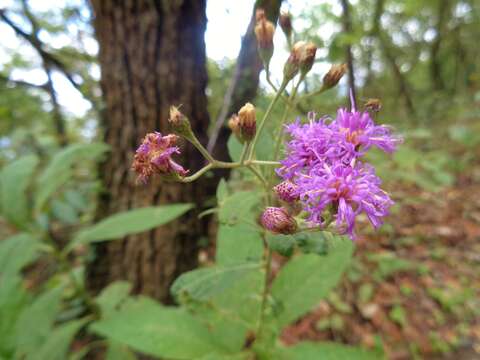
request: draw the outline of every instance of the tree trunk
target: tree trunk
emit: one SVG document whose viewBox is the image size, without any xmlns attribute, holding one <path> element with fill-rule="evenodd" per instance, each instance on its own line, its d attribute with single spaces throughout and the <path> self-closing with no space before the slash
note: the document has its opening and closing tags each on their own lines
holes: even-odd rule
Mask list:
<svg viewBox="0 0 480 360">
<path fill-rule="evenodd" d="M 182 105 L 181 109 L 190 119 L 194 130 L 201 141 L 205 140 L 209 121 L 205 91 L 207 80 L 204 35 L 206 24 L 206 0 L 180 0 L 176 1 L 146 0 L 115 1 L 111 0 L 91 0 L 95 17 L 94 24 L 100 48 L 99 57 L 102 75 L 101 83 L 106 107 L 105 124 L 105 140 L 111 147 L 111 153 L 102 168 L 102 174 L 105 190 L 100 198 L 99 217 L 134 208 L 171 203 L 202 203 L 208 190 L 205 183 L 185 184 L 165 182 L 153 178 L 147 186 L 135 186 L 135 176 L 130 169 L 134 151 L 146 133 L 157 130 L 163 133 L 168 131 L 167 122 L 169 105 Z M 149 295 L 163 301 L 169 302 L 168 289 L 174 279 L 181 273 L 195 267 L 197 259 L 197 241 L 200 235 L 206 232 L 206 224 L 199 221 L 193 211 L 189 216 L 154 230 L 97 246 L 95 260 L 89 265 L 87 277 L 90 289 L 96 292 L 112 281 L 123 279 L 132 282 L 135 292 Z M 186 145 L 182 150 L 181 164 L 193 171 L 203 163 L 201 156 L 191 147 Z"/>
</svg>

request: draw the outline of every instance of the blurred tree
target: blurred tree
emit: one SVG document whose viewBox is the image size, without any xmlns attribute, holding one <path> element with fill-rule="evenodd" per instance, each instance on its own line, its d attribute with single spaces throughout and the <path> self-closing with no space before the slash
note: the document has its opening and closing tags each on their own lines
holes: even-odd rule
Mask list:
<svg viewBox="0 0 480 360">
<path fill-rule="evenodd" d="M 205 140 L 209 120 L 205 91 L 207 80 L 204 34 L 206 25 L 206 0 L 162 1 L 135 1 L 91 0 L 95 17 L 94 24 L 100 48 L 99 58 L 102 72 L 101 82 L 106 106 L 106 114 L 103 126 L 105 130 L 105 141 L 111 146 L 112 152 L 101 171 L 105 189 L 101 197 L 98 216 L 102 217 L 123 210 L 156 204 L 181 202 L 202 204 L 207 190 L 206 183 L 183 184 L 153 181 L 147 186 L 135 186 L 134 174 L 130 170 L 133 153 L 145 134 L 157 130 L 166 133 L 169 105 L 179 105 L 191 121 L 192 127 L 201 140 Z M 169 298 L 169 286 L 178 275 L 196 266 L 198 234 L 206 233 L 203 224 L 194 213 L 190 218 L 174 222 L 167 227 L 127 238 L 122 241 L 97 245 L 95 259 L 89 266 L 88 277 L 92 290 L 98 290 L 114 280 L 127 279 L 133 284 L 135 292 L 147 294 L 164 301 Z M 199 154 L 187 146 L 183 151 L 183 164 L 192 171 L 204 162 Z"/>
</svg>

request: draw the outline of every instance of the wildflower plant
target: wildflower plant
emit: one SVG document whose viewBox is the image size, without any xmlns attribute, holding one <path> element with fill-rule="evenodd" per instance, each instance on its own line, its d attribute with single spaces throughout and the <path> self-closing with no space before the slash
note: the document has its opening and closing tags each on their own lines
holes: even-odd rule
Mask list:
<svg viewBox="0 0 480 360">
<path fill-rule="evenodd" d="M 303 343 L 292 347 L 284 347 L 279 339 L 283 328 L 297 320 L 324 298 L 340 279 L 353 253 L 357 218 L 363 214 L 376 229 L 381 225 L 393 202 L 383 189 L 373 167 L 364 161 L 366 153 L 373 147 L 392 153 L 401 141 L 389 127 L 374 123 L 372 105 L 364 111 L 358 111 L 352 98 L 350 108 L 340 108 L 335 117 L 318 116 L 312 111 L 306 120 L 288 121 L 290 113 L 303 98 L 321 94 L 336 86 L 346 71 L 346 65 L 333 65 L 324 77 L 322 87 L 316 92 L 297 96 L 299 87 L 313 66 L 317 48 L 312 42 L 300 41 L 293 44 L 291 17 L 283 13 L 280 22 L 291 51 L 285 64 L 282 83 L 277 87 L 270 79 L 269 65 L 274 49 L 272 41 L 275 29 L 262 10 L 257 10 L 255 31 L 260 59 L 264 62 L 267 80 L 274 90 L 275 95 L 257 124 L 257 108 L 248 102 L 227 122 L 233 134 L 229 143 L 232 162 L 217 161 L 197 139 L 187 118 L 175 107 L 171 108 L 169 121 L 173 134 L 163 136 L 158 133 L 147 134 L 137 153 L 132 167 L 141 183 L 153 176 L 185 183 L 194 181 L 215 168 L 240 169 L 243 177 L 242 191 L 222 180 L 217 191 L 218 207 L 205 213 L 217 212 L 219 223 L 215 265 L 195 270 L 182 275 L 173 284 L 171 291 L 180 308 L 158 308 L 158 320 L 184 329 L 184 346 L 177 348 L 167 346 L 176 340 L 175 336 L 133 329 L 119 333 L 114 326 L 135 314 L 135 305 L 121 309 L 112 317 L 94 323 L 95 332 L 144 352 L 168 358 L 223 359 L 317 359 L 325 357 L 331 359 L 370 359 L 381 357 L 378 352 L 352 348 L 340 345 Z M 179 135 L 194 145 L 206 159 L 206 165 L 192 175 L 171 158 L 180 152 L 174 143 Z M 266 132 L 267 123 L 273 130 L 273 143 L 268 151 L 272 156 L 267 159 L 260 158 L 262 141 L 269 136 Z M 275 253 L 291 259 L 273 276 L 272 261 Z M 272 119 L 273 110 L 283 102 L 286 108 L 280 121 Z"/>
<path fill-rule="evenodd" d="M 24 216 L 4 205 L 5 217 L 23 231 L 0 244 L 0 260 L 6 259 L 13 248 L 24 254 L 22 262 L 14 262 L 13 276 L 4 277 L 0 266 L 0 289 L 7 287 L 5 299 L 24 299 L 18 293 L 19 271 L 38 257 L 32 246 L 38 246 L 38 252 L 51 255 L 60 263 L 56 284 L 30 305 L 19 300 L 17 308 L 26 307 L 18 319 L 29 319 L 31 312 L 49 305 L 57 310 L 50 311 L 42 335 L 27 322 L 16 329 L 5 328 L 11 341 L 0 343 L 0 357 L 13 355 L 37 358 L 65 358 L 67 346 L 55 346 L 69 342 L 83 328 L 106 339 L 109 358 L 128 358 L 132 356 L 127 347 L 152 356 L 171 359 L 375 359 L 382 358 L 382 352 L 329 343 L 301 343 L 287 348 L 280 340 L 283 329 L 313 309 L 338 283 L 352 256 L 358 217 L 363 216 L 376 228 L 380 226 L 393 203 L 372 166 L 365 161 L 365 154 L 374 147 L 391 154 L 402 141 L 389 127 L 376 124 L 373 117 L 380 109 L 379 100 L 370 101 L 363 111 L 356 109 L 352 98 L 350 108 L 341 108 L 334 117 L 320 116 L 311 111 L 306 119 L 290 120 L 290 115 L 303 98 L 321 95 L 336 86 L 346 71 L 346 65 L 333 65 L 324 77 L 319 90 L 300 96 L 297 91 L 313 66 L 317 48 L 309 41 L 293 42 L 294 37 L 291 15 L 281 14 L 280 25 L 287 38 L 290 54 L 284 65 L 283 79 L 277 87 L 270 78 L 269 63 L 273 53 L 274 24 L 259 9 L 255 28 L 260 58 L 264 61 L 267 81 L 276 93 L 261 117 L 253 104 L 247 103 L 230 118 L 228 125 L 232 131 L 229 147 L 232 162 L 218 161 L 198 140 L 187 117 L 175 106 L 171 107 L 169 116 L 170 134 L 154 131 L 145 135 L 134 156 L 132 168 L 141 187 L 153 177 L 189 184 L 217 168 L 239 170 L 241 186 L 237 177 L 229 183 L 222 179 L 217 188 L 217 207 L 206 211 L 204 215 L 215 213 L 218 218 L 215 264 L 182 274 L 172 285 L 171 294 L 179 306 L 164 306 L 148 298 L 129 296 L 130 284 L 116 281 L 95 297 L 90 295 L 74 270 L 74 256 L 90 243 L 117 239 L 161 225 L 183 214 L 191 208 L 191 204 L 172 204 L 138 209 L 114 215 L 75 233 L 69 243 L 62 248 L 50 239 L 50 230 L 36 214 L 44 207 L 56 188 L 50 185 L 48 194 L 40 193 L 33 210 L 19 200 L 17 208 L 24 204 Z M 22 159 L 0 173 L 2 199 L 22 199 L 37 159 Z M 71 288 L 73 304 L 81 304 L 82 319 L 69 320 L 53 328 L 54 316 L 60 305 L 64 288 Z M 205 157 L 206 165 L 193 173 L 178 162 L 180 137 L 190 142 Z M 39 178 L 62 186 L 59 166 L 53 161 L 51 169 Z M 63 159 L 82 155 L 80 149 L 68 149 L 58 156 Z M 31 348 L 18 347 L 24 337 L 31 333 Z M 284 103 L 284 113 L 278 120 L 273 117 L 274 111 Z M 33 356 L 43 340 L 46 344 L 41 357 Z M 283 255 L 285 266 L 273 266 L 278 257 Z M 18 173 L 25 173 L 25 182 L 15 181 Z M 78 313 L 65 303 L 66 314 Z M 18 316 L 4 310 L 0 306 L 0 315 Z"/>
</svg>

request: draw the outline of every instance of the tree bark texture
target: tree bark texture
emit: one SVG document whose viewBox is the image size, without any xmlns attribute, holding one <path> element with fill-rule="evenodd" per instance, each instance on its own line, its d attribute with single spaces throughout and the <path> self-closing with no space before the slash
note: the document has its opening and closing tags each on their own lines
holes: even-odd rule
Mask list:
<svg viewBox="0 0 480 360">
<path fill-rule="evenodd" d="M 173 1 L 151 0 L 92 0 L 95 30 L 100 47 L 99 57 L 102 75 L 101 83 L 106 107 L 106 114 L 104 122 L 105 140 L 111 147 L 109 157 L 102 167 L 102 175 L 105 188 L 100 198 L 99 217 L 134 208 L 171 203 L 202 203 L 208 191 L 207 183 L 181 184 L 152 179 L 147 186 L 135 186 L 135 176 L 130 169 L 134 152 L 145 134 L 153 131 L 168 132 L 167 118 L 170 105 L 181 105 L 181 111 L 191 120 L 192 128 L 204 143 L 209 121 L 205 91 L 207 80 L 204 34 L 206 26 L 206 0 L 179 0 Z M 163 301 L 169 302 L 169 288 L 173 280 L 180 274 L 195 267 L 197 259 L 197 241 L 201 234 L 206 232 L 206 223 L 199 222 L 196 212 L 192 211 L 181 219 L 151 231 L 96 246 L 95 258 L 89 266 L 87 276 L 90 290 L 97 292 L 112 281 L 123 279 L 132 282 L 134 292 L 148 295 Z M 192 171 L 202 165 L 204 159 L 190 146 L 186 144 L 182 147 L 181 163 Z"/>
</svg>

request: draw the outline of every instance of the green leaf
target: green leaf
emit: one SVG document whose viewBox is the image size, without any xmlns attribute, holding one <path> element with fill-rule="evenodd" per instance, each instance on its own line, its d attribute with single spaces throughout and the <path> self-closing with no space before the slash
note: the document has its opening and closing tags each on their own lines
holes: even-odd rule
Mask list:
<svg viewBox="0 0 480 360">
<path fill-rule="evenodd" d="M 259 197 L 259 193 L 252 191 L 239 191 L 226 198 L 220 206 L 219 217 L 219 221 L 224 224 L 233 225 L 243 221 L 253 222 L 252 210 L 254 207 L 258 208 Z"/>
<path fill-rule="evenodd" d="M 329 243 L 328 255 L 320 256 L 313 254 L 309 254 L 301 255 L 293 259 L 284 266 L 272 284 L 271 293 L 276 305 L 276 315 L 279 327 L 282 327 L 297 319 L 304 314 L 313 308 L 319 301 L 327 296 L 332 288 L 337 284 L 348 264 L 353 252 L 353 244 L 349 239 L 342 237 L 337 237 Z"/>
<path fill-rule="evenodd" d="M 59 286 L 45 292 L 35 299 L 35 301 L 22 312 L 16 324 L 15 334 L 16 332 L 17 348 L 23 353 L 34 353 L 41 345 L 45 343 L 50 335 L 52 327 L 60 307 L 63 291 L 63 287 Z"/>
<path fill-rule="evenodd" d="M 326 342 L 320 343 L 303 342 L 294 346 L 282 349 L 275 358 L 282 360 L 343 360 L 349 360 L 353 359 L 358 360 L 377 360 L 384 359 L 383 355 L 376 351 L 370 351 L 360 348 Z"/>
<path fill-rule="evenodd" d="M 228 265 L 249 262 L 257 262 L 261 260 L 263 253 L 263 245 L 261 235 L 259 231 L 248 224 L 240 223 L 233 226 L 227 225 L 221 225 L 219 228 L 217 238 L 216 261 L 218 265 Z"/>
<path fill-rule="evenodd" d="M 133 352 L 129 350 L 126 346 L 118 343 L 114 341 L 109 341 L 108 349 L 106 355 L 105 360 L 135 360 L 136 358 Z"/>
<path fill-rule="evenodd" d="M 223 201 L 227 198 L 228 194 L 228 189 L 226 180 L 223 177 L 218 184 L 216 192 L 217 201 L 219 205 L 223 203 Z"/>
<path fill-rule="evenodd" d="M 33 173 L 38 162 L 38 158 L 33 155 L 28 155 L 17 160 L 5 166 L 0 173 L 0 189 L 1 209 L 6 219 L 15 225 L 21 228 L 25 228 L 28 222 L 30 214 L 28 199 L 26 193 L 27 188 L 31 181 Z"/>
<path fill-rule="evenodd" d="M 196 300 L 203 301 L 209 299 L 219 293 L 224 291 L 236 283 L 242 277 L 248 273 L 260 269 L 261 265 L 257 263 L 248 263 L 239 265 L 225 266 L 215 266 L 208 268 L 194 270 L 186 273 L 177 278 L 171 288 L 171 293 L 176 297 L 182 295 L 186 295 L 191 298 Z"/>
<path fill-rule="evenodd" d="M 46 202 L 55 191 L 69 180 L 72 174 L 71 169 L 73 165 L 81 161 L 95 159 L 97 158 L 108 150 L 108 145 L 101 143 L 93 143 L 89 144 L 76 144 L 70 145 L 56 154 L 52 159 L 39 178 L 36 184 L 35 210 L 38 211 L 42 209 Z"/>
<path fill-rule="evenodd" d="M 284 256 L 291 256 L 293 252 L 295 246 L 295 242 L 296 242 L 294 237 L 290 235 L 277 235 L 269 233 L 267 235 L 267 242 L 271 250 L 275 251 Z"/>
<path fill-rule="evenodd" d="M 164 206 L 152 207 L 146 207 L 115 214 L 101 221 L 100 222 L 77 233 L 67 248 L 67 251 L 71 250 L 75 245 L 116 239 L 120 239 L 128 235 L 145 231 L 167 223 L 180 216 L 192 208 L 192 204 L 173 204 Z"/>
<path fill-rule="evenodd" d="M 113 312 L 124 300 L 128 298 L 130 292 L 132 287 L 130 283 L 125 281 L 117 281 L 112 283 L 107 287 L 97 296 L 95 301 L 99 305 L 101 312 L 102 316 L 107 316 Z"/>
<path fill-rule="evenodd" d="M 0 241 L 0 281 L 20 271 L 25 266 L 33 262 L 38 257 L 38 248 L 39 242 L 29 234 L 25 233 L 21 233 L 10 237 L 4 240 Z"/>
<path fill-rule="evenodd" d="M 113 315 L 92 324 L 90 328 L 96 333 L 109 339 L 129 346 L 136 350 L 146 354 L 164 358 L 181 359 L 190 359 L 203 356 L 207 354 L 220 351 L 214 344 L 208 329 L 191 315 L 181 308 L 165 307 L 148 298 L 141 298 L 134 300 L 129 300 Z"/>
<path fill-rule="evenodd" d="M 238 140 L 233 133 L 231 135 L 228 140 L 227 144 L 228 150 L 230 157 L 233 161 L 239 161 L 243 147 L 243 146 Z"/>
<path fill-rule="evenodd" d="M 35 350 L 31 355 L 26 358 L 29 360 L 61 360 L 65 359 L 71 343 L 75 335 L 86 323 L 88 319 L 81 319 L 68 322 L 57 327 L 52 331 L 50 333 L 48 337 L 41 347 Z"/>
</svg>

